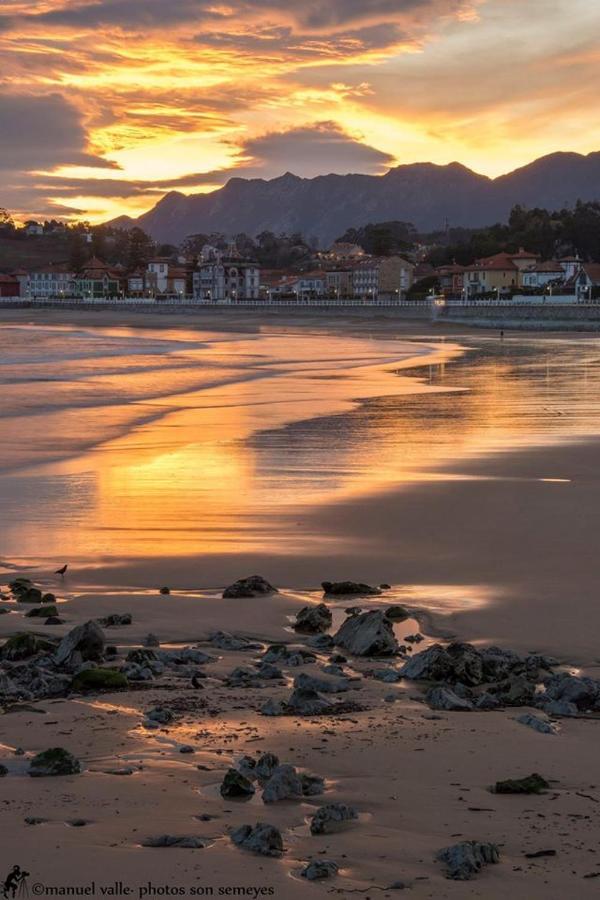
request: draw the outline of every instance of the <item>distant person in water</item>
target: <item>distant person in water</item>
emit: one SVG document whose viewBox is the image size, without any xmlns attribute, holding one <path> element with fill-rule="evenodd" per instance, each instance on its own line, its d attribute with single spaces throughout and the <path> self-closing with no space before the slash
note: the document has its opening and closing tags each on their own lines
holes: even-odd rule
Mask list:
<svg viewBox="0 0 600 900">
<path fill-rule="evenodd" d="M 504 338 L 504 329 L 500 330 L 500 339 L 503 340 Z"/>
</svg>

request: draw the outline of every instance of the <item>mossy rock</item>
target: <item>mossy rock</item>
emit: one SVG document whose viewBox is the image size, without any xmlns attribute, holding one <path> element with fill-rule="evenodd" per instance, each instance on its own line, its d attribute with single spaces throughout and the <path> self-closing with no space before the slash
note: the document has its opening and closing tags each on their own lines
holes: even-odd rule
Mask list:
<svg viewBox="0 0 600 900">
<path fill-rule="evenodd" d="M 30 633 L 22 633 L 10 637 L 3 646 L 0 653 L 3 659 L 14 661 L 22 660 L 42 652 L 53 652 L 55 649 L 55 645 Z"/>
<path fill-rule="evenodd" d="M 509 779 L 502 781 L 498 781 L 495 786 L 495 793 L 506 794 L 538 794 L 550 787 L 549 783 L 541 776 L 536 773 L 534 773 L 529 776 L 519 779 Z"/>
<path fill-rule="evenodd" d="M 42 600 L 43 604 L 52 604 L 56 602 L 56 596 L 52 593 L 48 592 L 43 595 Z"/>
<path fill-rule="evenodd" d="M 77 774 L 81 773 L 81 765 L 77 759 L 68 751 L 63 748 L 51 748 L 36 755 L 30 762 L 29 773 L 31 777 L 46 777 L 63 776 Z"/>
<path fill-rule="evenodd" d="M 49 604 L 49 605 L 31 609 L 25 615 L 26 617 L 41 618 L 45 618 L 59 615 L 56 605 Z"/>
<path fill-rule="evenodd" d="M 8 614 L 10 611 L 11 610 L 7 607 L 0 607 L 0 615 Z"/>
<path fill-rule="evenodd" d="M 71 685 L 71 689 L 78 692 L 97 691 L 112 691 L 124 689 L 128 688 L 128 681 L 125 675 L 115 669 L 95 668 L 84 670 L 76 675 L 73 679 Z"/>
</svg>

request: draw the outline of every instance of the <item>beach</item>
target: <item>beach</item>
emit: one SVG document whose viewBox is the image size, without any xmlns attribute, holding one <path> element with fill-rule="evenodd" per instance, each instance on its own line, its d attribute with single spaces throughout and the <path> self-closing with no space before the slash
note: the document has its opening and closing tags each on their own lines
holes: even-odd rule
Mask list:
<svg viewBox="0 0 600 900">
<path fill-rule="evenodd" d="M 270 643 L 311 645 L 291 628 L 298 610 L 323 602 L 323 580 L 391 585 L 374 596 L 324 597 L 337 632 L 352 606 L 378 613 L 401 603 L 409 616 L 392 627 L 406 658 L 451 639 L 555 658 L 562 671 L 599 677 L 596 547 L 599 503 L 600 355 L 596 338 L 578 335 L 481 335 L 458 329 L 385 321 L 213 319 L 197 323 L 109 313 L 2 312 L 0 498 L 3 512 L 0 579 L 8 614 L 0 616 L 0 637 L 26 631 L 57 640 L 87 621 L 130 612 L 132 623 L 103 628 L 119 665 L 153 633 L 163 648 L 197 647 L 209 656 L 199 690 L 172 668 L 125 691 L 78 693 L 5 705 L 0 760 L 6 767 L 1 825 L 5 855 L 31 872 L 30 883 L 103 887 L 120 880 L 138 896 L 166 896 L 168 887 L 193 895 L 304 897 L 308 895 L 452 897 L 592 897 L 600 874 L 595 716 L 553 717 L 557 734 L 540 733 L 516 720 L 533 704 L 474 711 L 433 710 L 424 701 L 424 686 L 416 680 L 381 681 L 372 674 L 381 663 L 347 653 L 342 668 L 351 681 L 341 696 L 351 707 L 325 716 L 263 715 L 264 703 L 286 699 L 299 672 L 321 679 L 337 650 L 325 647 L 299 669 L 283 666 L 281 679 L 229 684 L 232 670 L 255 665 Z M 223 799 L 218 790 L 227 769 L 266 752 L 325 781 L 324 795 L 266 805 L 257 790 L 247 802 Z M 434 854 L 462 839 L 498 844 L 502 858 L 470 882 L 448 880 Z M 232 827 L 261 821 L 280 828 L 286 850 L 279 859 L 242 851 L 229 840 Z M 45 627 L 5 587 L 19 575 L 56 596 L 60 624 Z M 65 747 L 82 762 L 83 774 L 42 780 L 25 775 L 32 755 L 52 746 Z M 313 837 L 307 823 L 323 803 L 352 804 L 359 817 L 335 834 Z M 550 788 L 540 795 L 502 796 L 488 790 L 498 779 L 522 777 L 540 771 Z M 279 589 L 264 596 L 222 599 L 225 586 L 257 572 Z M 140 846 L 148 836 L 192 834 L 207 845 L 199 850 Z M 335 859 L 338 876 L 314 884 L 299 874 L 308 859 Z M 226 650 L 210 639 L 219 630 L 259 644 L 261 649 Z M 172 722 L 149 728 L 147 710 L 164 705 L 176 710 Z M 524 854 L 548 850 L 557 854 L 528 859 Z M 407 649 L 406 635 L 425 637 Z M 68 562 L 65 577 L 52 573 Z"/>
</svg>

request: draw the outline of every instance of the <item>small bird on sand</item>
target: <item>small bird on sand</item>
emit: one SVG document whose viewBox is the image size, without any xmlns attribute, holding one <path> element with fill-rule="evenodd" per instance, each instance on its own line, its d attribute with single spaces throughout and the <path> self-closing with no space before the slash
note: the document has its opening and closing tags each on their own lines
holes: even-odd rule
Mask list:
<svg viewBox="0 0 600 900">
<path fill-rule="evenodd" d="M 57 570 L 56 570 L 54 574 L 58 574 L 59 575 L 64 576 L 67 570 L 68 566 L 68 564 L 66 564 Z"/>
</svg>

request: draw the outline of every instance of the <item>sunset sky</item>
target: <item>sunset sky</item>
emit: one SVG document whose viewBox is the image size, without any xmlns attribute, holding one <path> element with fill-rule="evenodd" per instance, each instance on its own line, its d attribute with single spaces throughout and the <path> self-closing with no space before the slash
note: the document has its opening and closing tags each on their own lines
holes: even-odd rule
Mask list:
<svg viewBox="0 0 600 900">
<path fill-rule="evenodd" d="M 331 172 L 384 173 L 390 166 L 418 161 L 444 163 L 457 160 L 482 173 L 495 176 L 555 150 L 600 151 L 600 3 L 595 0 L 307 0 L 297 3 L 256 0 L 4 0 L 0 4 L 0 205 L 19 215 L 74 217 L 102 221 L 124 212 L 135 215 L 151 206 L 169 189 L 190 193 L 218 188 L 233 175 L 270 178 L 288 171 L 307 176 Z"/>
</svg>

